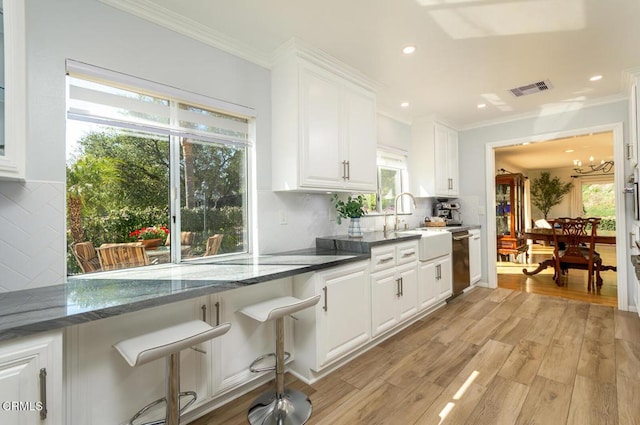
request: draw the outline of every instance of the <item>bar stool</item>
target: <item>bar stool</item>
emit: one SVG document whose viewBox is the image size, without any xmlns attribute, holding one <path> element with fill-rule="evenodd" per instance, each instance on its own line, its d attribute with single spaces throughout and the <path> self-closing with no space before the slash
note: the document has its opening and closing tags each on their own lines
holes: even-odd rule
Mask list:
<svg viewBox="0 0 640 425">
<path fill-rule="evenodd" d="M 321 295 L 317 295 L 303 300 L 291 296 L 279 297 L 245 307 L 240 312 L 251 318 L 260 322 L 275 320 L 276 340 L 276 352 L 262 356 L 255 360 L 250 367 L 251 372 L 260 372 L 268 370 L 275 370 L 275 390 L 263 394 L 256 399 L 251 405 L 248 412 L 248 419 L 251 425 L 300 425 L 306 423 L 312 413 L 312 404 L 308 397 L 303 393 L 297 390 L 284 388 L 284 369 L 285 357 L 290 355 L 284 351 L 284 317 L 304 309 L 309 308 L 318 303 Z M 256 368 L 255 365 L 268 356 L 275 356 L 275 367 Z"/>
<path fill-rule="evenodd" d="M 162 403 L 166 403 L 166 415 L 165 419 L 145 423 L 145 425 L 157 425 L 161 424 L 174 425 L 179 425 L 181 413 L 188 407 L 195 402 L 197 395 L 194 391 L 180 392 L 180 353 L 183 349 L 192 347 L 202 342 L 224 335 L 231 327 L 231 323 L 226 323 L 213 327 L 201 320 L 193 320 L 118 342 L 114 346 L 131 367 L 139 366 L 162 357 L 166 357 L 166 392 L 164 397 L 150 403 L 141 409 L 127 422 L 130 425 L 152 407 Z M 180 397 L 192 397 L 189 401 L 180 410 Z"/>
</svg>

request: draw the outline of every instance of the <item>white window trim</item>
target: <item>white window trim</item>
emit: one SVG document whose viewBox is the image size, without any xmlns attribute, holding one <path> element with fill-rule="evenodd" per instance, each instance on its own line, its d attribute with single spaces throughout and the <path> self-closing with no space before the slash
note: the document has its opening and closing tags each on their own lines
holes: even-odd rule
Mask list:
<svg viewBox="0 0 640 425">
<path fill-rule="evenodd" d="M 247 226 L 247 253 L 258 252 L 257 217 L 257 190 L 255 150 L 256 132 L 256 111 L 251 108 L 202 95 L 159 83 L 100 67 L 73 60 L 66 59 L 66 72 L 80 78 L 86 77 L 105 81 L 113 85 L 120 85 L 158 96 L 168 97 L 172 103 L 176 101 L 212 109 L 247 119 L 248 133 L 247 143 L 239 143 L 231 139 L 222 138 L 215 140 L 204 138 L 206 140 L 231 145 L 239 145 L 246 148 L 246 155 L 245 159 L 247 192 L 246 202 Z M 170 161 L 170 216 L 171 224 L 174 230 L 171 234 L 171 247 L 180 246 L 181 223 L 180 210 L 180 201 L 181 189 L 180 184 L 179 161 Z M 179 158 L 179 146 L 174 141 L 170 140 L 170 157 Z M 178 264 L 181 260 L 181 249 L 171 249 L 171 262 Z M 145 131 L 146 129 L 133 124 L 113 123 L 120 127 Z M 190 135 L 169 135 L 170 139 L 177 137 L 190 137 Z M 109 122 L 96 122 L 92 120 L 87 120 L 99 124 L 109 125 Z M 83 121 L 81 117 L 70 116 L 70 118 Z M 151 128 L 149 131 L 158 132 L 159 128 Z M 195 139 L 204 139 L 199 135 L 195 135 Z"/>
</svg>

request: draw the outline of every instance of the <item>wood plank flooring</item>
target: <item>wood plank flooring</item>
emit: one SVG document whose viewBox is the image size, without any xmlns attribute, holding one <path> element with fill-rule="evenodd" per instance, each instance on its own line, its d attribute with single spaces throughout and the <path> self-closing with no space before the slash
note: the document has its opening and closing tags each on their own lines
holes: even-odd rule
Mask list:
<svg viewBox="0 0 640 425">
<path fill-rule="evenodd" d="M 287 374 L 288 386 L 304 391 L 312 401 L 314 409 L 309 424 L 326 425 L 358 424 L 405 425 L 419 424 L 486 425 L 640 425 L 640 319 L 636 313 L 621 312 L 611 307 L 505 289 L 475 288 L 310 386 Z M 252 400 L 269 388 L 271 384 L 251 392 L 195 421 L 192 425 L 247 424 L 246 411 Z"/>
<path fill-rule="evenodd" d="M 532 245 L 530 249 L 530 256 L 528 264 L 512 262 L 497 262 L 498 287 L 545 295 L 553 296 L 617 307 L 617 273 L 612 271 L 602 272 L 603 286 L 595 291 L 587 292 L 587 272 L 580 270 L 570 270 L 563 278 L 565 286 L 558 287 L 553 279 L 553 270 L 549 268 L 534 276 L 527 276 L 522 273 L 522 269 L 534 270 L 540 262 L 552 257 L 553 248 L 536 245 Z M 616 265 L 616 253 L 615 246 L 600 244 L 595 248 L 600 254 L 605 265 Z M 521 254 L 521 259 L 525 258 Z"/>
</svg>

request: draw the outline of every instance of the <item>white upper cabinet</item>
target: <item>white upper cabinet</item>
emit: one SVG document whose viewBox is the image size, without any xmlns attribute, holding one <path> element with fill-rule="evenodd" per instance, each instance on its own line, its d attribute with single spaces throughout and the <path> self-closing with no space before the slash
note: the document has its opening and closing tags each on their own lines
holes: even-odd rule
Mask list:
<svg viewBox="0 0 640 425">
<path fill-rule="evenodd" d="M 0 83 L 0 90 L 2 95 L 0 99 L 0 179 L 25 179 L 26 105 L 25 99 L 26 88 L 25 30 L 25 5 L 23 0 L 4 0 L 2 19 L 3 30 L 0 34 L 4 54 L 2 58 L 4 66 L 4 77 Z"/>
<path fill-rule="evenodd" d="M 411 180 L 411 190 L 414 195 L 420 197 L 454 197 L 459 195 L 458 144 L 458 132 L 430 118 L 417 118 L 412 125 L 412 134 L 409 161 L 409 172 Z"/>
<path fill-rule="evenodd" d="M 360 191 L 376 191 L 376 98 L 370 84 L 331 59 L 312 50 L 289 43 L 279 54 L 272 71 L 272 190 L 281 191 L 289 190 L 306 191 L 330 190 L 351 192 Z"/>
</svg>

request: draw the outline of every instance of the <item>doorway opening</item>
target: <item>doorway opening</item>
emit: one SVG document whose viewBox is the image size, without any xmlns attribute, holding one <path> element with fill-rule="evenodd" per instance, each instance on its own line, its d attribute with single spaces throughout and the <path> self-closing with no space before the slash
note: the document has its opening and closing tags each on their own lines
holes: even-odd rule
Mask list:
<svg viewBox="0 0 640 425">
<path fill-rule="evenodd" d="M 571 270 L 562 278 L 564 286 L 557 286 L 553 278 L 554 270 L 550 268 L 532 276 L 524 275 L 523 268 L 530 272 L 536 269 L 541 262 L 552 257 L 554 248 L 548 243 L 529 240 L 519 241 L 517 235 L 523 235 L 527 229 L 531 229 L 544 222 L 544 216 L 532 203 L 530 188 L 531 181 L 545 171 L 573 185 L 572 191 L 548 212 L 548 219 L 559 217 L 600 217 L 602 221 L 598 233 L 605 232 L 621 240 L 619 235 L 625 235 L 623 184 L 624 167 L 609 167 L 607 173 L 590 171 L 599 166 L 583 167 L 582 164 L 606 162 L 624 164 L 621 138 L 621 124 L 539 137 L 535 140 L 523 140 L 499 142 L 487 146 L 487 170 L 497 170 L 491 176 L 487 176 L 487 205 L 495 205 L 487 211 L 487 233 L 492 241 L 487 241 L 489 252 L 489 286 L 507 288 L 614 306 L 625 310 L 627 305 L 626 267 L 623 261 L 626 247 L 613 244 L 598 244 L 596 249 L 602 258 L 604 264 L 618 266 L 618 272 L 602 272 L 603 285 L 599 290 L 588 292 L 586 272 L 579 270 Z M 504 209 L 497 200 L 496 175 L 520 174 L 524 175 L 521 217 L 509 217 L 515 222 L 522 221 L 522 228 L 518 229 L 514 244 L 520 248 L 507 255 L 500 255 L 501 236 L 497 222 L 504 213 Z M 594 147 L 589 140 L 596 132 L 600 139 Z M 508 205 L 510 211 L 518 211 L 517 205 Z M 492 252 L 496 262 L 491 262 Z"/>
</svg>

